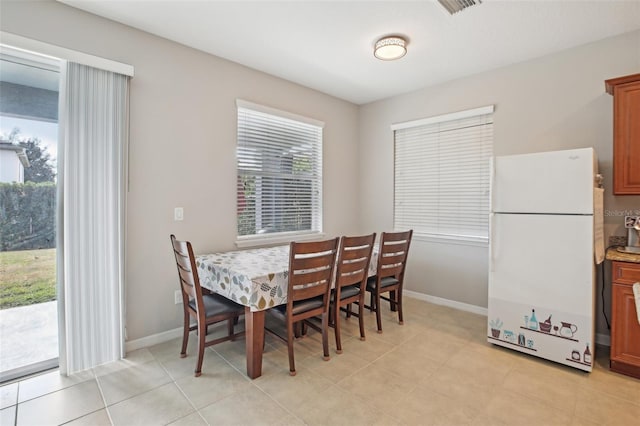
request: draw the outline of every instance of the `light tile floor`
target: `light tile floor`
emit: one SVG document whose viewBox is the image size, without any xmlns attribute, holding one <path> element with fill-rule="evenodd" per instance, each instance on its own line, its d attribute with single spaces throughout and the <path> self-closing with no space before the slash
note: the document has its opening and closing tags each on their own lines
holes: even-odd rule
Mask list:
<svg viewBox="0 0 640 426">
<path fill-rule="evenodd" d="M 383 320 L 384 334 L 375 333 L 375 315 L 366 313 L 367 341 L 359 341 L 356 318 L 344 322 L 343 354 L 336 354 L 333 339 L 331 361 L 322 361 L 319 335 L 313 331 L 306 337 L 295 342 L 297 376 L 289 377 L 286 344 L 267 335 L 262 377 L 252 381 L 245 376 L 244 341 L 227 342 L 207 349 L 201 378 L 193 378 L 195 341 L 192 336 L 187 359 L 179 358 L 180 341 L 176 340 L 130 353 L 126 360 L 102 366 L 71 377 L 61 377 L 56 371 L 0 387 L 0 425 L 42 425 L 66 423 L 72 425 L 229 425 L 233 424 L 386 425 L 402 424 L 413 425 L 633 425 L 640 424 L 640 380 L 609 372 L 607 348 L 596 348 L 596 369 L 590 374 L 487 344 L 485 335 L 486 317 L 406 298 L 405 326 L 398 325 L 388 307 Z"/>
</svg>

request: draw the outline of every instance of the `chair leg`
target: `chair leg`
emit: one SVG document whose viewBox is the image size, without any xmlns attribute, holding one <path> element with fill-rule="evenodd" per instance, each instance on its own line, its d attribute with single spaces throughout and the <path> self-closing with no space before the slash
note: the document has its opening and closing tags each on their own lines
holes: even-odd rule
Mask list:
<svg viewBox="0 0 640 426">
<path fill-rule="evenodd" d="M 325 311 L 322 315 L 322 332 L 323 354 L 323 360 L 328 361 L 330 358 L 328 342 L 328 312 Z"/>
<path fill-rule="evenodd" d="M 180 355 L 181 358 L 185 358 L 187 356 L 186 352 L 188 343 L 189 334 L 190 330 L 189 331 L 190 325 L 189 327 L 190 321 L 190 316 L 189 314 L 185 309 L 184 314 L 184 318 L 183 335 L 182 346 L 181 350 Z"/>
<path fill-rule="evenodd" d="M 289 319 L 287 322 L 287 340 L 290 371 L 289 375 L 294 376 L 296 375 L 294 357 L 293 346 L 294 332 L 293 327 L 294 329 L 294 324 Z"/>
<path fill-rule="evenodd" d="M 364 321 L 364 297 L 362 294 L 360 299 L 361 299 L 358 304 L 359 319 L 360 336 L 360 340 L 362 341 L 366 340 L 365 336 Z"/>
<path fill-rule="evenodd" d="M 336 307 L 332 302 L 329 307 L 329 326 L 331 326 L 335 327 L 335 312 L 336 308 L 339 312 L 339 306 Z"/>
<path fill-rule="evenodd" d="M 234 318 L 231 318 L 227 320 L 228 336 L 233 336 L 234 334 Z M 236 316 L 235 318 L 237 318 Z"/>
<path fill-rule="evenodd" d="M 205 347 L 206 331 L 206 325 L 204 326 L 205 330 L 201 330 L 199 324 L 198 331 L 198 340 L 199 338 L 198 347 L 198 357 L 195 372 L 195 377 L 199 377 L 201 374 L 201 370 L 202 366 Z"/>
<path fill-rule="evenodd" d="M 346 307 L 347 309 L 346 318 L 350 318 L 352 314 L 352 305 L 350 302 Z"/>
<path fill-rule="evenodd" d="M 341 354 L 342 352 L 341 340 L 340 319 L 340 308 L 339 303 L 336 302 L 336 306 L 331 312 L 333 315 L 334 330 L 336 343 L 336 353 Z"/>
<path fill-rule="evenodd" d="M 390 299 L 396 301 L 397 301 L 397 297 L 398 293 L 396 290 L 394 290 L 390 292 Z M 390 303 L 390 309 L 393 313 L 394 312 L 397 310 L 397 303 L 391 302 Z"/>
<path fill-rule="evenodd" d="M 382 333 L 381 314 L 380 298 L 380 294 L 376 291 L 375 300 L 375 307 L 377 326 L 378 330 L 376 331 L 380 334 Z"/>
<path fill-rule="evenodd" d="M 399 324 L 402 325 L 404 324 L 403 319 L 403 309 L 402 296 L 402 292 L 398 289 L 397 296 L 397 306 L 398 312 Z"/>
</svg>

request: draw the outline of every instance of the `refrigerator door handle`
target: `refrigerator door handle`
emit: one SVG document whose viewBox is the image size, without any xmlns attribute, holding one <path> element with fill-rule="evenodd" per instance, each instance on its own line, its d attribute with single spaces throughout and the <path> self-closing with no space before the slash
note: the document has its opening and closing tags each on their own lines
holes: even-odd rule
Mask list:
<svg viewBox="0 0 640 426">
<path fill-rule="evenodd" d="M 493 199 L 494 195 L 493 186 L 494 188 L 495 174 L 495 159 L 496 158 L 492 157 L 489 160 L 489 166 L 490 170 L 489 177 L 489 212 L 493 212 L 494 201 Z M 489 231 L 491 232 L 491 228 Z"/>
<path fill-rule="evenodd" d="M 490 272 L 494 272 L 494 266 L 496 253 L 497 249 L 496 247 L 498 239 L 494 237 L 495 223 L 494 225 L 495 217 L 495 213 L 490 213 L 489 224 L 489 239 L 490 237 L 489 243 L 490 265 Z"/>
</svg>

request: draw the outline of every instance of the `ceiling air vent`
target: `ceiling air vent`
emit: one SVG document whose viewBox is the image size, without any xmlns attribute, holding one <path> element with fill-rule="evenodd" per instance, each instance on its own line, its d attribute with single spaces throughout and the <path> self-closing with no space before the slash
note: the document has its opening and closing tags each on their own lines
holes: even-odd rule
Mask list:
<svg viewBox="0 0 640 426">
<path fill-rule="evenodd" d="M 438 0 L 439 3 L 452 15 L 474 5 L 482 3 L 482 0 Z"/>
</svg>

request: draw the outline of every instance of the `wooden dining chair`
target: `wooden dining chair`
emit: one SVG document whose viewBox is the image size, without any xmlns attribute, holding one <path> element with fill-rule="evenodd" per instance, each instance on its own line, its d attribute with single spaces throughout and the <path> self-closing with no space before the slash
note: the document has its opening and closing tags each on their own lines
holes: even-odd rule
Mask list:
<svg viewBox="0 0 640 426">
<path fill-rule="evenodd" d="M 403 325 L 402 292 L 407 258 L 412 236 L 412 230 L 404 232 L 383 232 L 381 236 L 378 257 L 376 275 L 368 278 L 367 285 L 367 291 L 370 292 L 370 309 L 376 311 L 376 316 L 378 333 L 382 333 L 381 313 L 380 304 L 381 299 L 389 301 L 392 311 L 397 310 L 398 316 L 399 324 Z M 384 293 L 389 293 L 389 297 L 380 296 Z"/>
<path fill-rule="evenodd" d="M 335 330 L 336 350 L 338 354 L 342 353 L 340 318 L 340 312 L 343 308 L 347 313 L 347 317 L 357 315 L 359 321 L 360 339 L 365 340 L 364 320 L 363 313 L 368 271 L 376 235 L 376 233 L 368 235 L 351 237 L 343 236 L 340 241 L 340 247 L 336 269 L 335 287 L 332 292 L 331 309 L 333 326 Z M 358 303 L 358 315 L 352 312 L 352 303 Z"/>
<path fill-rule="evenodd" d="M 186 350 L 190 331 L 197 330 L 198 340 L 198 357 L 195 370 L 195 376 L 200 377 L 205 348 L 212 345 L 237 338 L 245 333 L 234 333 L 234 326 L 240 316 L 244 314 L 244 307 L 223 296 L 212 293 L 204 294 L 198 276 L 194 253 L 190 242 L 177 240 L 174 235 L 171 235 L 171 241 L 176 262 L 183 302 L 184 317 L 182 346 L 180 355 L 182 358 L 186 357 Z M 223 321 L 227 321 L 227 336 L 207 341 L 206 338 L 208 326 Z M 195 318 L 195 325 L 190 325 L 191 318 Z"/>
<path fill-rule="evenodd" d="M 289 359 L 290 376 L 296 375 L 293 346 L 295 327 L 303 322 L 322 333 L 323 353 L 323 360 L 329 360 L 328 338 L 329 316 L 329 305 L 331 286 L 339 239 L 335 239 L 313 242 L 290 243 L 287 303 L 269 310 L 274 314 L 285 321 L 287 335 L 286 339 L 265 326 L 267 331 L 287 342 Z M 308 319 L 317 316 L 321 316 L 321 328 Z"/>
</svg>

